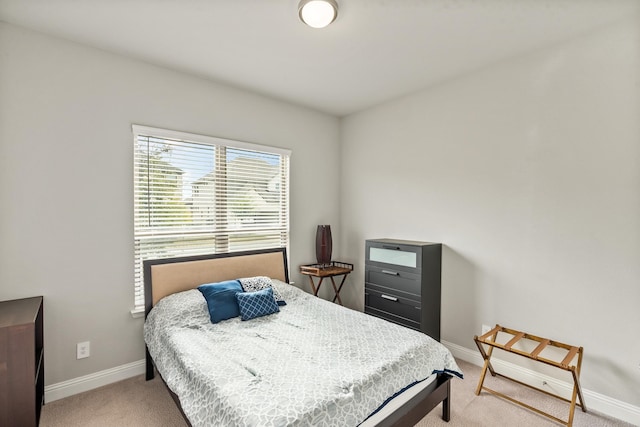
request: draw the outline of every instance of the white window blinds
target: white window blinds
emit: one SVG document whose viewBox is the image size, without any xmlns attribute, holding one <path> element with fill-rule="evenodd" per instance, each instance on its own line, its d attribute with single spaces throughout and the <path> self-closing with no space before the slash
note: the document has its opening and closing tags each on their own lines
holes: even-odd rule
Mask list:
<svg viewBox="0 0 640 427">
<path fill-rule="evenodd" d="M 289 246 L 289 151 L 282 149 L 198 135 L 133 125 L 134 143 L 134 236 L 135 258 L 135 308 L 141 310 L 144 306 L 143 260 L 181 256 L 221 253 L 264 248 Z"/>
</svg>

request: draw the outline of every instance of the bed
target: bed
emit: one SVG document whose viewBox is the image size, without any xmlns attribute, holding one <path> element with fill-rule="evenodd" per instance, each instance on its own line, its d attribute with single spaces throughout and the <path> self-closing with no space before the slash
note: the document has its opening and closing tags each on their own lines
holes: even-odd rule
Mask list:
<svg viewBox="0 0 640 427">
<path fill-rule="evenodd" d="M 146 380 L 153 379 L 157 370 L 188 424 L 194 426 L 231 425 L 321 425 L 402 426 L 413 425 L 442 402 L 442 418 L 448 422 L 450 415 L 450 379 L 462 375 L 449 351 L 439 343 L 420 333 L 312 296 L 289 284 L 286 249 L 278 249 L 144 261 L 145 311 Z M 257 276 L 268 276 L 273 290 L 285 301 L 277 313 L 245 321 L 237 317 L 212 324 L 205 299 L 197 287 L 204 284 Z"/>
</svg>

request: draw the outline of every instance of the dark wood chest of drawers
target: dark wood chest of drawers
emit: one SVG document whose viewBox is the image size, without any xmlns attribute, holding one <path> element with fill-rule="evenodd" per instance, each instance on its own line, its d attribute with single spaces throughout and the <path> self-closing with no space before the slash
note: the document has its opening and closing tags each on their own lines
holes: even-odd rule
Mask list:
<svg viewBox="0 0 640 427">
<path fill-rule="evenodd" d="M 38 425 L 44 397 L 44 360 L 43 325 L 43 297 L 38 297 L 29 298 L 0 302 L 0 426 L 12 426 L 29 427 Z"/>
<path fill-rule="evenodd" d="M 365 313 L 369 314 L 421 331 L 439 341 L 440 334 L 441 272 L 442 244 L 436 243 L 386 239 L 366 240 L 365 251 Z"/>
</svg>

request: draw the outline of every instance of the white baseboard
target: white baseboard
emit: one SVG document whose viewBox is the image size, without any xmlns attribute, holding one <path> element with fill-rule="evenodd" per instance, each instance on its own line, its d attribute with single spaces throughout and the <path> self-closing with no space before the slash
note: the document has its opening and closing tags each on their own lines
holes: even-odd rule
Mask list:
<svg viewBox="0 0 640 427">
<path fill-rule="evenodd" d="M 54 384 L 45 387 L 45 403 L 47 403 L 100 387 L 145 373 L 145 359 L 141 360 L 91 374 Z"/>
<path fill-rule="evenodd" d="M 491 362 L 496 371 L 517 380 L 541 389 L 544 382 L 551 392 L 563 396 L 570 397 L 574 384 L 563 381 L 499 359 L 492 358 Z M 640 408 L 632 405 L 595 392 L 583 388 L 582 391 L 587 409 L 596 411 L 602 414 L 636 425 L 640 426 Z M 482 366 L 484 362 L 478 351 L 469 349 L 446 341 L 441 341 L 455 357 L 478 366 Z"/>
</svg>

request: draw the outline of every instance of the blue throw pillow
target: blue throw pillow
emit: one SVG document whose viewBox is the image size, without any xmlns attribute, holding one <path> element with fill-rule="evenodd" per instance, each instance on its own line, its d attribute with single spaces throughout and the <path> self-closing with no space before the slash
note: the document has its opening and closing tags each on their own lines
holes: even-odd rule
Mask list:
<svg viewBox="0 0 640 427">
<path fill-rule="evenodd" d="M 203 295 L 206 300 L 210 317 L 212 323 L 217 323 L 224 320 L 239 316 L 240 312 L 236 298 L 236 294 L 243 291 L 241 284 L 238 280 L 233 280 L 216 283 L 204 284 L 196 287 Z"/>
<path fill-rule="evenodd" d="M 279 307 L 274 298 L 273 292 L 272 288 L 267 288 L 254 292 L 241 292 L 236 294 L 236 298 L 239 306 L 240 314 L 242 320 L 247 320 L 275 313 L 280 311 Z"/>
<path fill-rule="evenodd" d="M 283 306 L 287 304 L 286 303 L 278 291 L 273 285 L 272 281 L 269 277 L 263 276 L 255 276 L 257 277 L 241 278 L 239 280 L 242 287 L 245 292 L 253 292 L 264 289 L 269 287 L 272 288 L 274 297 L 279 306 Z"/>
</svg>

